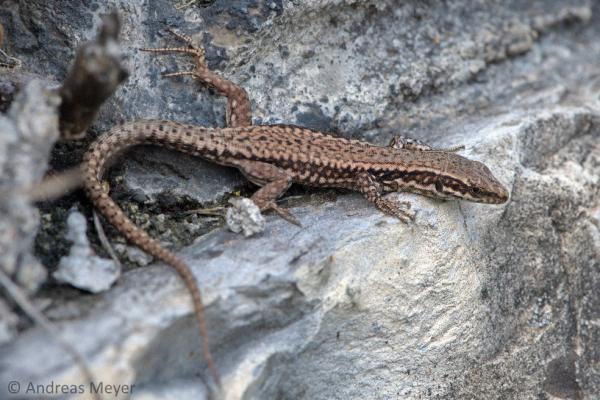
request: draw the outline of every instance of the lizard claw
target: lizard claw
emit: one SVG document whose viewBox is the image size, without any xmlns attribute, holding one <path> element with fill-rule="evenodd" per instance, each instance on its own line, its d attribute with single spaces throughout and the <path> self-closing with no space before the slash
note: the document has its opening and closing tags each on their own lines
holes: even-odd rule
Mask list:
<svg viewBox="0 0 600 400">
<path fill-rule="evenodd" d="M 199 47 L 195 44 L 193 40 L 190 36 L 180 33 L 169 27 L 165 30 L 174 36 L 178 39 L 187 44 L 191 48 L 195 50 L 203 51 L 203 49 Z"/>
<path fill-rule="evenodd" d="M 286 209 L 279 206 L 272 202 L 264 209 L 273 211 L 282 218 L 290 223 L 299 227 L 302 227 L 301 223 Z"/>
<path fill-rule="evenodd" d="M 432 151 L 455 152 L 466 149 L 464 145 L 458 145 L 446 148 L 435 148 L 419 140 L 413 139 L 407 137 L 401 136 L 394 136 L 389 142 L 388 146 L 397 149 L 403 149 L 417 151 Z"/>
<path fill-rule="evenodd" d="M 205 52 L 203 47 L 195 44 L 191 37 L 177 32 L 170 28 L 165 29 L 178 39 L 187 44 L 187 47 L 174 47 L 152 48 L 138 48 L 141 51 L 156 53 L 182 53 L 194 55 L 196 62 L 196 72 L 201 71 L 207 68 L 205 60 Z M 177 72 L 165 75 L 175 76 L 188 75 L 193 75 L 194 72 Z"/>
<path fill-rule="evenodd" d="M 416 213 L 412 211 L 408 211 L 411 209 L 411 203 L 406 201 L 399 201 L 395 202 L 384 198 L 379 198 L 375 203 L 375 204 L 379 210 L 387 214 L 395 217 L 404 223 L 408 223 L 415 220 Z"/>
</svg>

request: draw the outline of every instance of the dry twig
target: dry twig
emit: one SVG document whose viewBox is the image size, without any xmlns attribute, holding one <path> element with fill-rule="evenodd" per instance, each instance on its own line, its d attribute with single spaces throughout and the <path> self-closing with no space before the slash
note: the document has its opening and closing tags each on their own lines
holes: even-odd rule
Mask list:
<svg viewBox="0 0 600 400">
<path fill-rule="evenodd" d="M 39 183 L 30 188 L 25 190 L 28 197 L 32 202 L 53 200 L 61 197 L 67 193 L 81 186 L 83 182 L 83 178 L 79 165 L 66 171 L 53 175 L 47 176 Z"/>
<path fill-rule="evenodd" d="M 93 217 L 94 225 L 98 235 L 100 242 L 103 247 L 107 252 L 113 261 L 120 267 L 120 262 L 104 231 L 97 213 L 94 209 L 93 213 Z"/>
<path fill-rule="evenodd" d="M 86 130 L 94 119 L 101 105 L 127 77 L 128 73 L 123 64 L 123 59 L 117 42 L 120 25 L 117 13 L 113 13 L 105 16 L 101 30 L 95 41 L 86 43 L 79 47 L 74 63 L 60 90 L 62 101 L 60 109 L 60 130 L 63 139 L 77 139 L 84 136 Z"/>
</svg>

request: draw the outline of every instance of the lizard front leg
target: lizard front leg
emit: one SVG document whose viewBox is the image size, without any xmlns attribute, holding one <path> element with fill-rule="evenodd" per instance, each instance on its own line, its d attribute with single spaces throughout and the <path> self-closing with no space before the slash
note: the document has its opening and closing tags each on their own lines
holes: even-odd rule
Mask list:
<svg viewBox="0 0 600 400">
<path fill-rule="evenodd" d="M 402 136 L 395 136 L 389 141 L 388 147 L 399 149 L 413 150 L 420 151 L 433 151 L 456 152 L 462 150 L 466 147 L 463 145 L 459 145 L 448 148 L 440 149 L 442 148 L 435 148 L 421 141 L 414 139 Z"/>
<path fill-rule="evenodd" d="M 259 208 L 262 212 L 271 210 L 275 212 L 281 217 L 289 222 L 298 226 L 302 226 L 299 222 L 290 212 L 276 204 L 276 200 L 287 190 L 292 183 L 292 177 L 284 170 L 269 163 L 257 161 L 242 160 L 232 162 L 243 174 L 250 181 L 262 187 L 250 198 Z"/>
<path fill-rule="evenodd" d="M 241 87 L 211 71 L 206 64 L 205 59 L 205 53 L 203 47 L 197 46 L 189 36 L 178 33 L 171 29 L 166 30 L 187 45 L 187 47 L 144 48 L 139 49 L 143 51 L 157 53 L 183 53 L 195 56 L 196 65 L 195 69 L 191 71 L 179 71 L 163 74 L 166 77 L 191 76 L 197 79 L 202 83 L 212 87 L 223 95 L 227 97 L 228 101 L 226 117 L 227 126 L 234 127 L 248 126 L 252 125 L 251 116 L 251 106 L 247 92 Z"/>
<path fill-rule="evenodd" d="M 365 172 L 358 175 L 356 181 L 356 185 L 358 189 L 364 196 L 368 200 L 374 204 L 381 211 L 389 215 L 391 215 L 406 223 L 414 220 L 414 214 L 407 211 L 412 205 L 408 202 L 394 202 L 382 197 L 382 193 L 381 186 L 370 173 Z"/>
</svg>

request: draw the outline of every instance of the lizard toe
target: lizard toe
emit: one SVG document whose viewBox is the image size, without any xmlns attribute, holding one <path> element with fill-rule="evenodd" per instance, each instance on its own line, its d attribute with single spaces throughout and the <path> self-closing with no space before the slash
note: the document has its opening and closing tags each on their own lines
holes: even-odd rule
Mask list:
<svg viewBox="0 0 600 400">
<path fill-rule="evenodd" d="M 290 223 L 299 227 L 302 227 L 301 223 L 299 222 L 297 218 L 286 209 L 279 206 L 273 202 L 269 204 L 267 209 L 272 211 L 274 212 L 279 216 Z"/>
</svg>

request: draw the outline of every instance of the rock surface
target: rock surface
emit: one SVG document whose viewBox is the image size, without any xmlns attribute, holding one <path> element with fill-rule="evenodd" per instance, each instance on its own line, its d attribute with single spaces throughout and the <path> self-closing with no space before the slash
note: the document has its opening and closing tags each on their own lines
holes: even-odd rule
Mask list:
<svg viewBox="0 0 600 400">
<path fill-rule="evenodd" d="M 393 195 L 412 202 L 417 214 L 416 223 L 407 226 L 379 213 L 357 195 L 343 194 L 335 201 L 318 201 L 305 194 L 303 204 L 292 209 L 303 229 L 269 215 L 265 232 L 248 239 L 219 228 L 179 252 L 192 267 L 203 290 L 214 357 L 223 377 L 225 399 L 438 398 L 594 398 L 600 391 L 600 327 L 600 93 L 600 4 L 586 1 L 480 2 L 437 3 L 333 0 L 303 2 L 285 1 L 195 2 L 179 9 L 174 1 L 156 0 L 148 2 L 114 1 L 122 15 L 125 47 L 167 43 L 157 33 L 167 25 L 192 33 L 203 32 L 210 65 L 246 87 L 253 101 L 255 123 L 287 122 L 384 143 L 396 132 L 439 146 L 466 144 L 465 156 L 485 162 L 511 191 L 511 201 L 502 207 L 438 201 L 411 195 Z M 126 272 L 114 288 L 76 318 L 57 320 L 64 334 L 86 356 L 99 382 L 136 385 L 133 398 L 208 398 L 214 389 L 209 385 L 188 296 L 177 276 L 165 266 L 154 265 Z M 95 128 L 104 129 L 119 119 L 161 117 L 214 126 L 223 125 L 223 101 L 191 83 L 159 80 L 158 71 L 176 69 L 183 61 L 131 53 L 131 79 L 105 107 Z M 63 74 L 77 41 L 92 35 L 106 4 L 55 6 L 51 24 L 41 27 L 40 15 L 57 1 L 6 2 L 0 18 L 7 29 L 8 49 L 36 74 Z M 0 348 L 0 381 L 80 383 L 81 377 L 70 359 L 45 340 L 44 332 L 31 328 Z M 202 163 L 159 151 L 181 174 L 167 186 L 184 188 L 173 196 L 202 202 L 218 199 L 184 182 L 205 174 Z M 141 183 L 129 194 L 151 202 L 163 194 L 160 184 L 165 169 L 149 159 L 144 175 L 158 183 L 148 193 Z M 56 301 L 47 312 L 57 316 L 79 306 L 81 298 Z M 133 188 L 143 174 L 128 162 L 124 168 L 124 186 Z M 134 152 L 141 161 L 154 153 Z"/>
</svg>

